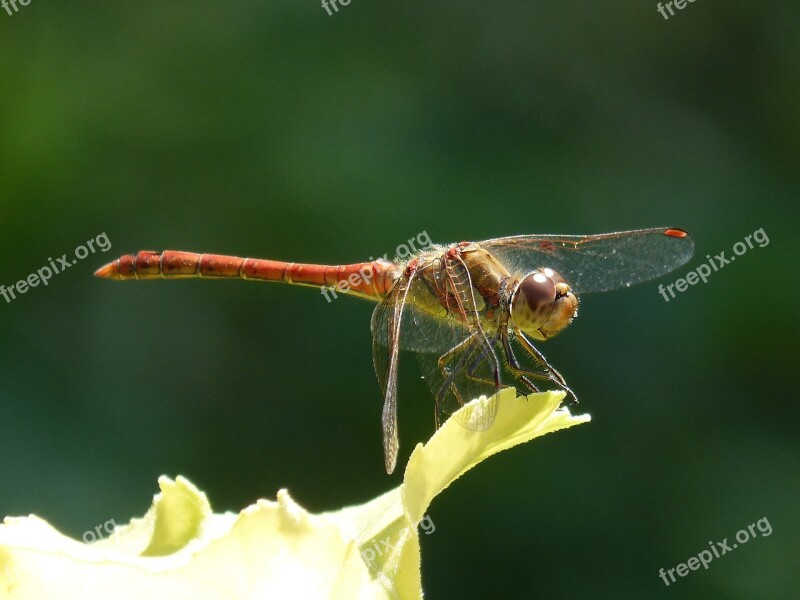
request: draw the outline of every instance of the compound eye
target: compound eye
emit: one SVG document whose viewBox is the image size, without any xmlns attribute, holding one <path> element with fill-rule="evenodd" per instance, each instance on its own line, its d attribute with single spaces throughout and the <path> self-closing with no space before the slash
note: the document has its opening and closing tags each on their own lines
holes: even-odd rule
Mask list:
<svg viewBox="0 0 800 600">
<path fill-rule="evenodd" d="M 519 294 L 524 298 L 525 302 L 531 310 L 538 313 L 540 308 L 546 308 L 548 312 L 551 309 L 556 296 L 556 288 L 555 284 L 551 278 L 541 272 L 536 272 L 525 277 L 520 284 L 519 289 Z"/>
<path fill-rule="evenodd" d="M 551 278 L 539 270 L 524 277 L 520 283 L 513 299 L 512 314 L 516 322 L 524 329 L 536 329 L 547 322 L 554 305 L 556 297 L 556 285 Z"/>
<path fill-rule="evenodd" d="M 566 282 L 562 276 L 557 272 L 552 269 L 548 268 L 544 268 L 540 271 L 549 278 L 556 284 L 562 283 L 565 284 Z"/>
</svg>

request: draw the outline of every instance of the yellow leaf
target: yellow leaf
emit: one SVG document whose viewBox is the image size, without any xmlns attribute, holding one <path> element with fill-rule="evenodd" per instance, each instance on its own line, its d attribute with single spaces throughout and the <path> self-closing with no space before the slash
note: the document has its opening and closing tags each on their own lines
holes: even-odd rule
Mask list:
<svg viewBox="0 0 800 600">
<path fill-rule="evenodd" d="M 86 544 L 65 536 L 37 516 L 6 518 L 0 529 L 0 598 L 17 600 L 50 599 L 187 599 L 216 600 L 277 598 L 330 599 L 420 599 L 422 595 L 420 571 L 419 525 L 428 534 L 436 528 L 426 511 L 432 499 L 458 477 L 489 456 L 549 432 L 590 420 L 588 415 L 574 417 L 565 409 L 557 409 L 564 394 L 551 392 L 516 398 L 513 390 L 501 391 L 497 416 L 491 428 L 481 432 L 466 430 L 451 417 L 426 445 L 418 444 L 409 460 L 402 485 L 362 505 L 314 515 L 295 503 L 285 489 L 278 492 L 276 501 L 260 500 L 238 513 L 214 514 L 205 495 L 184 478 L 159 478 L 160 490 L 146 516 L 115 528 L 107 538 Z M 481 398 L 470 403 L 461 411 L 484 411 L 487 399 Z"/>
</svg>

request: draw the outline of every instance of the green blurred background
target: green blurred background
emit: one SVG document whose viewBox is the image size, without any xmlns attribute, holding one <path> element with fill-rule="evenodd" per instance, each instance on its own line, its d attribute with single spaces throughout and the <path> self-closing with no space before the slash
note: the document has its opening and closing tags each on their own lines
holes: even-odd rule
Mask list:
<svg viewBox="0 0 800 600">
<path fill-rule="evenodd" d="M 111 518 L 121 522 L 148 509 L 159 474 L 183 474 L 207 492 L 215 510 L 236 510 L 285 486 L 302 505 L 318 511 L 364 502 L 402 481 L 383 472 L 380 426 L 381 400 L 370 361 L 370 303 L 346 298 L 329 304 L 315 290 L 239 282 L 184 281 L 118 284 L 92 279 L 93 269 L 125 252 L 169 248 L 318 262 L 352 262 L 385 253 L 424 229 L 435 241 L 448 242 L 526 233 L 592 233 L 661 225 L 685 227 L 696 238 L 696 258 L 662 281 L 668 283 L 762 227 L 771 240 L 666 304 L 654 284 L 584 298 L 577 323 L 542 349 L 579 394 L 592 423 L 513 449 L 484 463 L 437 498 L 429 511 L 437 531 L 422 538 L 423 585 L 429 598 L 795 598 L 799 597 L 800 479 L 797 246 L 800 137 L 800 6 L 795 2 L 694 2 L 665 22 L 652 2 L 382 2 L 355 0 L 330 17 L 316 0 L 123 4 L 33 1 L 11 17 L 0 11 L 0 282 L 7 286 L 104 231 L 113 244 L 10 303 L 0 302 L 0 515 L 38 514 L 74 537 Z M 432 434 L 432 401 L 409 355 L 401 367 L 401 466 L 415 443 Z M 774 530 L 666 588 L 657 571 L 677 564 L 765 516 Z"/>
</svg>

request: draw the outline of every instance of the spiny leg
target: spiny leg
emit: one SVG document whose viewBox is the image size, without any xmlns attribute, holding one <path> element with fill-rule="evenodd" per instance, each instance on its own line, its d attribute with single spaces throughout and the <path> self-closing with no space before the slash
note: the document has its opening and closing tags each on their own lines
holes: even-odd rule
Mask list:
<svg viewBox="0 0 800 600">
<path fill-rule="evenodd" d="M 483 339 L 481 344 L 474 343 L 476 338 L 481 336 L 483 332 L 476 331 L 460 344 L 458 350 L 462 353 L 457 362 L 447 375 L 439 391 L 436 395 L 435 418 L 437 429 L 440 425 L 440 416 L 450 415 L 450 409 L 445 407 L 445 400 L 448 388 L 452 388 L 451 391 L 461 407 L 465 405 L 463 394 L 455 383 L 457 377 L 461 375 L 468 380 L 493 389 L 495 394 L 499 393 L 500 383 L 500 365 L 494 350 L 499 335 L 495 335 L 490 339 Z M 477 372 L 481 366 L 489 366 L 491 374 L 482 375 Z M 491 413 L 492 421 L 495 413 Z M 475 390 L 480 391 L 482 387 Z M 484 426 L 477 429 L 482 430 Z M 469 429 L 473 428 L 465 425 Z"/>
<path fill-rule="evenodd" d="M 528 377 L 532 377 L 541 379 L 550 380 L 550 377 L 536 372 L 524 369 L 520 365 L 514 353 L 510 343 L 507 329 L 501 333 L 501 339 L 509 368 L 518 378 L 522 380 L 531 391 L 537 393 L 541 391 Z"/>
<path fill-rule="evenodd" d="M 465 377 L 472 381 L 494 387 L 499 390 L 499 364 L 496 356 L 490 348 L 484 347 L 478 355 L 474 359 L 468 368 L 464 369 Z M 477 369 L 488 354 L 493 355 L 494 368 L 492 369 L 493 375 L 492 380 L 476 374 Z M 452 384 L 456 376 L 463 368 L 470 355 L 469 353 L 465 353 L 459 361 L 455 369 L 451 369 L 447 380 L 442 388 Z M 488 343 L 493 346 L 497 340 L 496 336 Z M 466 340 L 478 336 L 480 332 L 475 332 Z"/>
<path fill-rule="evenodd" d="M 439 420 L 439 412 L 445 414 L 449 411 L 444 410 L 445 400 L 448 391 L 453 394 L 458 404 L 462 406 L 466 403 L 462 393 L 456 384 L 456 379 L 462 372 L 466 379 L 492 387 L 498 393 L 500 386 L 500 364 L 494 349 L 498 336 L 494 336 L 490 341 L 486 337 L 482 328 L 473 332 L 465 339 L 440 357 L 438 365 L 443 381 L 435 395 L 436 399 L 436 413 L 435 418 L 438 428 Z M 479 375 L 475 372 L 485 360 L 490 360 L 491 379 Z M 457 360 L 452 358 L 460 353 Z"/>
<path fill-rule="evenodd" d="M 448 388 L 452 388 L 451 390 L 459 403 L 463 406 L 464 402 L 454 383 L 455 375 L 459 370 L 466 358 L 462 357 L 454 369 L 446 365 L 457 354 L 464 351 L 472 342 L 477 332 L 473 332 L 463 340 L 439 357 L 437 364 L 443 379 L 443 382 L 436 394 L 435 403 L 435 421 L 436 429 L 440 428 L 439 417 L 439 409 L 443 404 Z"/>
<path fill-rule="evenodd" d="M 494 351 L 494 345 L 496 344 L 498 336 L 496 335 L 490 340 L 486 340 L 489 345 L 484 347 L 480 353 L 465 371 L 465 376 L 473 381 L 494 387 L 496 394 L 499 390 L 500 386 L 499 370 L 500 372 L 499 362 Z M 492 380 L 476 374 L 477 369 L 488 354 L 492 356 L 493 366 L 492 372 L 493 374 Z"/>
<path fill-rule="evenodd" d="M 517 329 L 514 333 L 525 351 L 549 373 L 549 377 L 544 376 L 537 374 L 540 378 L 549 379 L 557 384 L 573 398 L 576 403 L 579 402 L 576 395 L 567 384 L 563 376 L 553 367 L 549 363 L 544 356 L 523 333 L 522 331 Z M 534 375 L 535 372 L 530 371 L 529 374 Z"/>
<path fill-rule="evenodd" d="M 442 361 L 450 354 L 456 351 L 464 351 L 463 347 L 470 344 L 476 337 L 481 340 L 483 348 L 465 371 L 465 377 L 473 381 L 494 387 L 497 392 L 500 386 L 500 379 L 499 374 L 500 370 L 499 361 L 493 347 L 497 341 L 497 334 L 490 340 L 486 338 L 482 330 L 474 332 L 466 339 L 440 358 L 439 365 L 442 374 L 446 379 L 440 388 L 439 393 L 448 387 L 454 385 L 455 378 L 462 369 L 471 355 L 470 351 L 465 352 L 455 367 L 449 369 L 450 373 L 444 374 L 447 367 Z M 492 366 L 492 378 L 490 379 L 476 374 L 477 369 L 486 357 L 491 356 Z"/>
<path fill-rule="evenodd" d="M 455 318 L 463 323 L 469 330 L 469 336 L 441 356 L 438 361 L 438 366 L 444 381 L 436 394 L 437 408 L 435 418 L 437 429 L 439 425 L 439 412 L 445 413 L 444 406 L 447 394 L 451 393 L 462 407 L 466 402 L 456 383 L 456 377 L 465 370 L 465 376 L 473 381 L 490 383 L 498 392 L 500 385 L 500 364 L 494 349 L 495 338 L 490 343 L 482 325 L 469 268 L 459 253 L 448 253 L 440 268 L 445 280 L 441 290 L 445 309 Z M 491 357 L 493 380 L 489 381 L 475 376 L 475 371 L 486 355 Z M 479 348 L 472 346 L 477 340 Z M 477 350 L 477 358 L 472 358 Z M 460 358 L 454 358 L 461 352 Z"/>
</svg>

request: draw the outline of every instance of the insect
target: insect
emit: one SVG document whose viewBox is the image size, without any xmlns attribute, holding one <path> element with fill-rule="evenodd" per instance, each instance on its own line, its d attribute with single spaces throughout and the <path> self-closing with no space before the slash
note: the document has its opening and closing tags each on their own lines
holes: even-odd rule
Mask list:
<svg viewBox="0 0 800 600">
<path fill-rule="evenodd" d="M 383 259 L 347 265 L 330 266 L 177 251 L 143 251 L 121 257 L 100 268 L 94 275 L 110 279 L 235 278 L 329 288 L 377 302 L 371 321 L 373 362 L 384 400 L 382 419 L 386 473 L 395 470 L 399 446 L 397 425 L 398 367 L 401 349 L 415 352 L 435 400 L 434 418 L 436 426 L 470 400 L 483 394 L 490 398 L 484 411 L 459 413 L 459 423 L 472 430 L 486 430 L 494 420 L 497 409 L 496 391 L 507 384 L 527 393 L 539 391 L 542 386 L 560 388 L 577 401 L 565 378 L 551 365 L 536 346 L 561 332 L 578 315 L 578 294 L 622 288 L 661 276 L 687 262 L 694 250 L 690 236 L 679 228 L 656 228 L 595 235 L 524 235 L 433 246 L 402 260 L 390 261 Z"/>
</svg>

